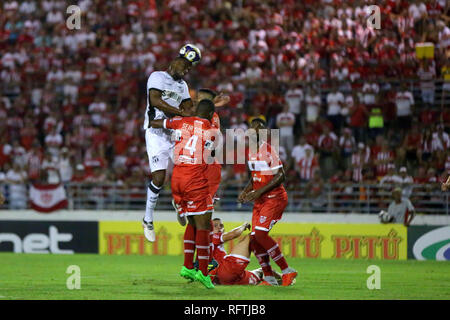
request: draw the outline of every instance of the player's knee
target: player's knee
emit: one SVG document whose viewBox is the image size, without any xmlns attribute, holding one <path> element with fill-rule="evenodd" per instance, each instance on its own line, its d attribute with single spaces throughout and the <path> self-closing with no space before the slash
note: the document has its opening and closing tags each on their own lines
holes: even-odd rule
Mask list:
<svg viewBox="0 0 450 320">
<path fill-rule="evenodd" d="M 155 186 L 159 188 L 163 186 L 165 178 L 165 172 L 163 171 L 157 171 L 159 172 L 152 173 L 152 182 Z"/>
</svg>

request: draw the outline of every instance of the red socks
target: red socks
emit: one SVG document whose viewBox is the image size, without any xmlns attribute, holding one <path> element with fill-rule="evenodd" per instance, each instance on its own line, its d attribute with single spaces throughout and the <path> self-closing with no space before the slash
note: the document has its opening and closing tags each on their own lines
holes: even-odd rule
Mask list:
<svg viewBox="0 0 450 320">
<path fill-rule="evenodd" d="M 193 225 L 189 224 L 187 224 L 184 235 L 184 266 L 189 269 L 193 269 L 194 267 L 193 263 L 195 248 L 196 233 L 196 229 Z"/>
<path fill-rule="evenodd" d="M 256 240 L 254 235 L 251 235 L 250 248 L 254 253 L 259 263 L 262 268 L 264 275 L 265 276 L 273 276 L 273 272 L 270 263 L 270 258 L 267 252 Z"/>
<path fill-rule="evenodd" d="M 196 233 L 196 239 L 195 243 L 197 251 L 199 264 L 199 270 L 206 276 L 208 273 L 209 256 L 210 242 L 210 230 L 197 230 Z"/>
<path fill-rule="evenodd" d="M 258 244 L 268 253 L 274 262 L 279 266 L 281 270 L 284 270 L 289 267 L 277 243 L 269 236 L 268 232 L 260 230 L 255 230 L 255 239 Z"/>
</svg>

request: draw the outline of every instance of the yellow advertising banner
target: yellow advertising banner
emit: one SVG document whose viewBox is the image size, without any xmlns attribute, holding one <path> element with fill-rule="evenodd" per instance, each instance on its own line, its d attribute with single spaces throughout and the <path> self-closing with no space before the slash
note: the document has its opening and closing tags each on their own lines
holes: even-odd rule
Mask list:
<svg viewBox="0 0 450 320">
<path fill-rule="evenodd" d="M 407 260 L 407 228 L 399 224 L 337 224 L 315 223 L 279 223 L 271 230 L 270 234 L 278 243 L 282 249 L 283 254 L 288 257 L 346 259 L 373 259 L 396 260 Z M 111 255 L 183 255 L 183 242 L 184 228 L 176 222 L 165 222 L 159 221 L 155 223 L 156 239 L 155 243 L 150 243 L 145 239 L 140 222 L 120 221 L 99 221 L 99 248 L 100 254 Z M 225 231 L 240 225 L 239 223 L 225 223 Z M 231 241 L 225 244 L 225 249 L 230 252 L 235 242 Z"/>
</svg>

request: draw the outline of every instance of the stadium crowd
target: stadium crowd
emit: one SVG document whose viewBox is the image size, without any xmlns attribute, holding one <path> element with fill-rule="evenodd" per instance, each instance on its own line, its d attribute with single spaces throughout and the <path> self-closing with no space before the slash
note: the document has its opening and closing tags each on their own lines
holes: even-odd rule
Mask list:
<svg viewBox="0 0 450 320">
<path fill-rule="evenodd" d="M 303 182 L 309 197 L 319 197 L 325 183 L 434 183 L 445 180 L 450 169 L 450 139 L 447 132 L 450 125 L 450 52 L 449 3 L 444 0 L 409 1 L 401 0 L 364 1 L 360 0 L 250 0 L 246 1 L 192 0 L 114 0 L 86 0 L 74 1 L 52 0 L 5 0 L 0 7 L 0 183 L 9 183 L 10 205 L 22 208 L 28 182 L 44 179 L 48 182 L 109 182 L 127 186 L 143 183 L 142 177 L 149 173 L 142 124 L 146 101 L 146 80 L 153 70 L 163 70 L 184 43 L 194 43 L 202 49 L 202 61 L 185 79 L 192 89 L 208 87 L 231 96 L 230 105 L 219 110 L 223 128 L 247 128 L 250 117 L 264 116 L 271 128 L 280 128 L 281 156 L 289 173 L 288 190 L 297 190 Z M 246 168 L 241 165 L 225 165 L 223 189 L 246 180 Z M 82 12 L 80 29 L 70 30 L 66 24 L 69 4 L 77 4 Z M 377 4 L 381 11 L 381 29 L 367 28 L 367 6 Z M 433 58 L 417 59 L 416 44 L 429 41 L 435 45 Z"/>
</svg>

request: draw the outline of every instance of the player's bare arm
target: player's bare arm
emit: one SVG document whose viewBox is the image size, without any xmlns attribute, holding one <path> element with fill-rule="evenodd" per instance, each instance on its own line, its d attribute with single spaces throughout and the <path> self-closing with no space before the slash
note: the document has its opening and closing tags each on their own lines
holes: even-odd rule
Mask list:
<svg viewBox="0 0 450 320">
<path fill-rule="evenodd" d="M 183 101 L 180 105 L 180 110 L 186 114 L 184 115 L 181 116 L 191 116 L 195 114 L 195 107 L 192 100 L 191 99 Z"/>
<path fill-rule="evenodd" d="M 246 229 L 250 230 L 250 223 L 246 222 L 240 226 L 230 231 L 223 234 L 222 237 L 223 242 L 225 242 L 238 238 Z"/>
<path fill-rule="evenodd" d="M 230 101 L 230 97 L 228 95 L 224 95 L 222 92 L 214 98 L 213 102 L 216 108 L 217 107 L 221 107 L 226 105 Z"/>
<path fill-rule="evenodd" d="M 153 89 L 150 89 L 149 92 L 149 104 L 157 108 L 166 114 L 184 116 L 189 116 L 191 115 L 190 111 L 187 111 L 183 109 L 178 109 L 174 107 L 171 106 L 162 99 L 162 95 L 161 91 Z"/>
<path fill-rule="evenodd" d="M 160 119 L 158 120 L 153 120 L 149 123 L 151 123 L 151 127 L 159 129 L 157 128 L 164 128 L 164 120 L 166 119 Z"/>
<path fill-rule="evenodd" d="M 267 184 L 259 189 L 248 192 L 245 197 L 244 201 L 249 202 L 253 201 L 259 198 L 264 194 L 274 189 L 284 182 L 286 178 L 285 177 L 285 173 L 283 167 L 279 168 L 275 174 L 274 175 L 273 179 Z"/>
<path fill-rule="evenodd" d="M 253 186 L 252 179 L 250 179 L 243 191 L 239 194 L 238 199 L 238 201 L 242 203 L 245 202 L 245 198 L 248 192 L 249 192 L 253 190 Z"/>
<path fill-rule="evenodd" d="M 446 181 L 446 182 L 441 185 L 441 190 L 443 191 L 447 191 L 447 190 L 450 186 L 450 176 L 449 176 Z"/>
</svg>

